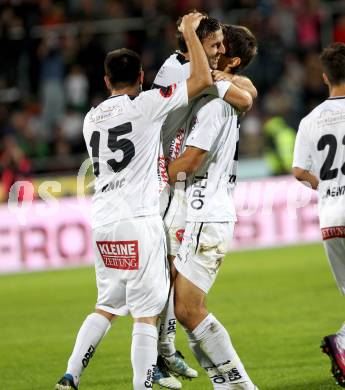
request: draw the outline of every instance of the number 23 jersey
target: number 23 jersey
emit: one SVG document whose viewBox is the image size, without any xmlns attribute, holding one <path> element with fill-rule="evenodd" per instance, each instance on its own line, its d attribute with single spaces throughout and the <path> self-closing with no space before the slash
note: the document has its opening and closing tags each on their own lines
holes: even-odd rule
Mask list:
<svg viewBox="0 0 345 390">
<path fill-rule="evenodd" d="M 319 200 L 319 208 L 320 226 L 321 228 L 341 226 L 345 226 L 345 97 L 336 97 L 328 99 L 315 108 L 314 110 L 301 121 L 297 135 L 295 146 L 293 167 L 298 167 L 313 172 L 320 180 L 318 188 Z"/>
<path fill-rule="evenodd" d="M 163 123 L 169 112 L 188 104 L 188 98 L 186 82 L 182 82 L 165 88 L 142 92 L 136 97 L 132 98 L 127 95 L 113 95 L 98 106 L 90 110 L 84 120 L 83 132 L 89 155 L 92 161 L 95 178 L 95 191 L 92 204 L 92 227 L 95 228 L 112 222 L 135 217 L 159 214 L 159 199 L 157 165 L 160 141 L 160 131 Z"/>
</svg>

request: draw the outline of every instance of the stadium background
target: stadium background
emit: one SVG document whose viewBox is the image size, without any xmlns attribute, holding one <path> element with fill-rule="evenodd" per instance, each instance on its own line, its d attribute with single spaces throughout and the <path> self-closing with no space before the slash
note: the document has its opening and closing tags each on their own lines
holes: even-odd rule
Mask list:
<svg viewBox="0 0 345 390">
<path fill-rule="evenodd" d="M 301 245 L 320 240 L 315 195 L 289 177 L 293 139 L 301 118 L 328 95 L 322 82 L 318 56 L 321 48 L 333 41 L 345 42 L 345 1 L 293 0 L 178 0 L 138 0 L 4 1 L 0 2 L 0 201 L 0 273 L 77 266 L 93 263 L 89 241 L 88 217 L 80 211 L 89 208 L 88 197 L 76 203 L 77 173 L 86 156 L 82 132 L 83 114 L 107 96 L 103 84 L 103 60 L 105 52 L 120 47 L 130 47 L 142 55 L 146 81 L 144 87 L 149 88 L 159 67 L 175 48 L 175 23 L 178 16 L 193 8 L 203 10 L 225 22 L 245 25 L 253 31 L 259 42 L 259 54 L 246 72 L 257 87 L 259 96 L 252 110 L 243 118 L 241 128 L 239 184 L 236 196 L 240 216 L 235 235 L 234 249 L 301 244 L 295 247 L 241 252 L 231 254 L 210 297 L 210 306 L 223 317 L 250 372 L 261 388 L 275 390 L 323 390 L 336 388 L 328 374 L 328 364 L 317 349 L 320 337 L 338 328 L 342 319 L 343 305 L 328 269 L 321 245 Z M 1 326 L 3 357 L 0 364 L 5 389 L 41 389 L 51 387 L 62 371 L 77 329 L 84 316 L 92 309 L 95 293 L 92 267 L 73 270 L 1 276 L 0 281 Z M 127 389 L 130 380 L 129 349 L 129 322 L 124 320 L 113 333 L 113 343 L 105 342 L 83 383 L 86 389 Z M 17 180 L 26 180 L 34 186 L 34 200 L 21 215 L 7 206 L 9 190 Z M 55 198 L 42 203 L 38 190 L 43 184 Z M 203 377 L 198 384 L 188 383 L 185 388 L 207 389 L 207 380 Z M 182 335 L 177 341 L 192 361 Z M 127 343 L 116 344 L 116 331 Z M 23 197 L 23 191 L 14 186 L 16 196 Z M 102 377 L 100 384 L 93 376 L 94 372 Z"/>
</svg>

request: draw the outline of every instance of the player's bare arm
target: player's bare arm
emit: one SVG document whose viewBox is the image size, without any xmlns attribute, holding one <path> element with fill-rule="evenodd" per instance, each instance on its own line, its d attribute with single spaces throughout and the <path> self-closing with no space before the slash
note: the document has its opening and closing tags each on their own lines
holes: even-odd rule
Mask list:
<svg viewBox="0 0 345 390">
<path fill-rule="evenodd" d="M 237 75 L 233 75 L 233 77 L 232 81 L 237 87 L 242 89 L 246 91 L 251 95 L 253 100 L 257 98 L 258 94 L 258 92 L 256 88 L 252 82 L 248 77 L 244 76 Z"/>
<path fill-rule="evenodd" d="M 191 64 L 191 74 L 187 81 L 188 99 L 195 97 L 205 89 L 213 84 L 212 76 L 209 70 L 209 64 L 203 47 L 196 33 L 196 30 L 204 16 L 199 13 L 195 12 L 184 16 L 178 30 L 183 34 L 187 46 Z"/>
<path fill-rule="evenodd" d="M 311 172 L 307 170 L 297 167 L 293 167 L 292 170 L 292 172 L 295 177 L 298 181 L 305 182 L 309 183 L 312 189 L 316 190 L 319 184 L 319 179 Z"/>
<path fill-rule="evenodd" d="M 248 77 L 240 75 L 232 74 L 225 71 L 216 70 L 212 72 L 213 80 L 216 81 L 230 81 L 237 87 L 243 90 L 248 92 L 251 95 L 252 99 L 256 99 L 258 95 L 257 89 L 256 88 L 252 82 Z"/>
<path fill-rule="evenodd" d="M 250 110 L 252 106 L 253 102 L 253 98 L 249 92 L 243 89 L 238 87 L 234 82 L 229 89 L 227 91 L 223 99 L 225 101 L 233 106 L 240 112 L 246 112 Z"/>
<path fill-rule="evenodd" d="M 247 77 L 235 75 L 222 71 L 216 70 L 212 72 L 213 79 L 215 82 L 220 81 L 229 81 L 232 83 L 230 87 L 227 91 L 223 100 L 235 107 L 239 112 L 245 112 L 249 111 L 252 106 L 254 100 L 257 96 L 257 91 L 252 82 Z"/>
<path fill-rule="evenodd" d="M 224 96 L 223 95 L 223 100 L 227 103 L 234 107 L 237 111 L 243 113 L 248 111 L 251 109 L 253 102 L 253 98 L 250 92 L 244 88 L 240 87 L 229 78 L 229 80 L 231 83 Z"/>
<path fill-rule="evenodd" d="M 168 167 L 168 172 L 171 184 L 174 184 L 177 180 L 177 175 L 183 172 L 188 176 L 196 172 L 199 168 L 203 162 L 207 154 L 207 151 L 194 147 L 188 146 L 181 156 L 172 162 Z"/>
</svg>

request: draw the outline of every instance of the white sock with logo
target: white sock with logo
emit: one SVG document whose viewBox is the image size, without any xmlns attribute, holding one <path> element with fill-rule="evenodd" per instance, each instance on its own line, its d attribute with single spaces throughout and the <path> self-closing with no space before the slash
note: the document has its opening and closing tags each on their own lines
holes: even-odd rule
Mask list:
<svg viewBox="0 0 345 390">
<path fill-rule="evenodd" d="M 161 316 L 161 322 L 160 326 L 159 335 L 158 348 L 159 354 L 165 357 L 169 357 L 175 354 L 176 350 L 174 342 L 175 342 L 176 330 L 176 319 L 174 309 L 174 289 L 172 286 L 167 303 L 163 312 Z"/>
<path fill-rule="evenodd" d="M 86 368 L 96 349 L 99 343 L 109 329 L 111 325 L 110 321 L 105 317 L 98 313 L 93 313 L 87 316 L 80 329 L 77 336 L 73 351 L 69 359 L 66 373 L 72 375 L 75 384 L 78 385 L 82 373 L 85 367 Z"/>
<path fill-rule="evenodd" d="M 244 382 L 252 383 L 242 364 L 232 344 L 229 334 L 224 327 L 212 314 L 208 314 L 208 316 L 191 332 L 195 340 L 198 344 L 200 348 L 213 363 L 217 368 L 220 374 L 224 375 L 229 383 L 234 384 Z"/>
<path fill-rule="evenodd" d="M 148 388 L 152 388 L 153 371 L 157 360 L 157 345 L 158 335 L 157 328 L 154 326 L 149 324 L 136 322 L 133 326 L 131 353 L 131 359 L 133 370 L 133 384 L 134 390 L 143 390 Z"/>
<path fill-rule="evenodd" d="M 212 384 L 214 390 L 227 390 L 229 389 L 227 377 L 219 373 L 216 367 L 200 347 L 198 342 L 193 335 L 193 333 L 186 330 L 188 336 L 190 348 L 198 362 L 200 366 L 204 369 Z"/>
</svg>

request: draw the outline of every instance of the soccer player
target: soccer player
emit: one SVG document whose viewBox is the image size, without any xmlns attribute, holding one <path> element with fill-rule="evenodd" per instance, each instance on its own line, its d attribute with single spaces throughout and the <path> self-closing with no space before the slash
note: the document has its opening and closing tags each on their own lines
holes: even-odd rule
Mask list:
<svg viewBox="0 0 345 390">
<path fill-rule="evenodd" d="M 323 50 L 320 58 L 323 68 L 323 79 L 329 90 L 329 98 L 319 105 L 301 121 L 297 135 L 295 145 L 293 167 L 293 173 L 297 180 L 305 182 L 313 189 L 318 191 L 319 199 L 318 205 L 320 224 L 325 250 L 334 276 L 341 292 L 345 295 L 345 43 L 334 43 Z M 324 337 L 322 346 L 324 352 L 328 354 L 332 362 L 332 372 L 340 386 L 345 387 L 345 323 L 336 334 Z"/>
<path fill-rule="evenodd" d="M 162 319 L 160 330 L 159 352 L 164 358 L 164 362 L 158 360 L 158 367 L 164 369 L 163 362 L 167 364 L 169 370 L 179 375 L 191 378 L 197 376 L 197 372 L 189 367 L 183 360 L 181 354 L 175 349 L 174 340 L 176 329 L 176 321 L 173 308 L 173 289 L 172 289 L 167 307 Z M 165 159 L 168 164 L 180 155 L 185 139 L 185 126 L 191 107 L 192 102 L 187 108 L 180 109 L 169 115 L 163 126 L 162 132 L 163 144 L 163 149 L 160 162 Z M 189 54 L 182 36 L 178 35 L 179 50 L 167 59 L 157 74 L 153 87 L 164 87 L 173 81 L 185 80 L 190 71 Z M 208 58 L 211 69 L 216 69 L 220 57 L 225 51 L 223 43 L 223 33 L 221 23 L 213 18 L 208 17 L 201 22 L 197 32 Z M 241 111 L 247 111 L 252 105 L 252 96 L 248 92 L 256 91 L 249 80 L 243 82 L 239 76 L 236 82 L 239 86 L 235 85 L 235 81 L 220 81 L 213 87 L 205 92 L 220 97 L 233 104 Z M 164 213 L 166 228 L 168 232 L 168 256 L 171 264 L 180 245 L 182 239 L 180 224 L 176 215 L 178 207 L 178 191 L 175 190 L 174 195 L 170 197 L 171 201 L 168 210 Z M 162 374 L 157 369 L 154 382 L 172 389 L 178 389 L 182 386 L 175 378 Z"/>
<path fill-rule="evenodd" d="M 178 320 L 187 330 L 190 346 L 198 362 L 206 371 L 212 382 L 214 389 L 249 390 L 257 389 L 248 376 L 233 346 L 227 331 L 223 326 L 206 308 L 206 297 L 215 280 L 223 258 L 230 248 L 236 215 L 232 197 L 232 193 L 236 180 L 237 159 L 239 135 L 238 114 L 234 108 L 222 100 L 208 95 L 199 99 L 194 106 L 187 124 L 186 146 L 183 154 L 168 166 L 169 176 L 172 183 L 177 182 L 179 173 L 184 172 L 187 176 L 187 201 L 186 224 L 182 242 L 175 259 L 174 264 L 178 272 L 175 283 L 175 313 Z M 235 73 L 251 61 L 256 52 L 256 45 L 252 45 L 254 49 L 242 52 L 243 59 L 235 53 L 228 52 L 227 70 L 232 69 Z M 229 26 L 225 29 L 229 44 L 235 32 L 242 36 L 242 44 L 248 38 L 250 42 L 256 42 L 250 31 L 242 27 Z"/>
<path fill-rule="evenodd" d="M 93 239 L 98 296 L 95 312 L 89 315 L 80 328 L 72 354 L 69 359 L 66 373 L 54 387 L 58 390 L 77 389 L 82 372 L 94 354 L 98 345 L 116 318 L 130 313 L 134 320 L 132 339 L 131 358 L 133 369 L 133 390 L 143 390 L 152 387 L 152 377 L 157 357 L 157 334 L 156 321 L 167 300 L 169 288 L 169 272 L 165 259 L 165 235 L 159 211 L 157 164 L 161 127 L 168 113 L 187 104 L 188 100 L 213 83 L 205 53 L 195 31 L 204 16 L 195 13 L 184 16 L 180 29 L 187 43 L 192 63 L 192 72 L 187 81 L 164 88 L 140 93 L 143 80 L 143 73 L 139 56 L 129 49 L 121 49 L 108 53 L 105 60 L 105 82 L 111 96 L 86 115 L 83 132 L 89 155 L 92 160 L 96 179 L 92 210 L 93 214 Z"/>
</svg>

